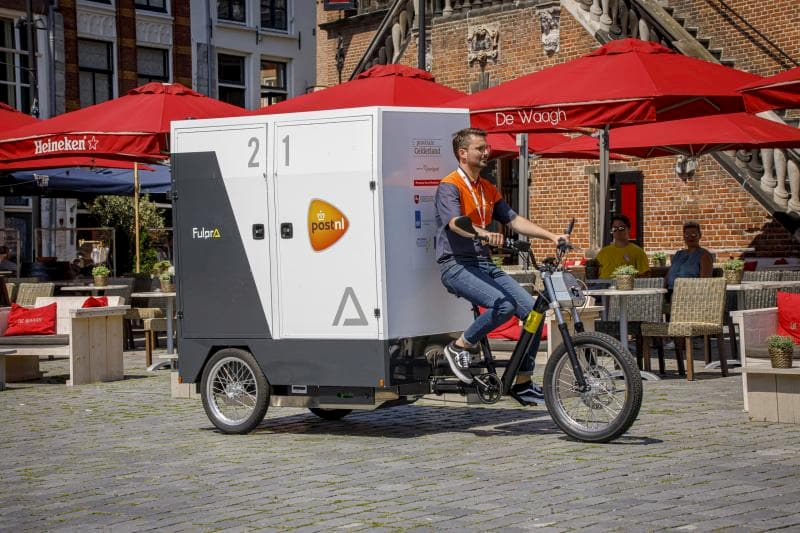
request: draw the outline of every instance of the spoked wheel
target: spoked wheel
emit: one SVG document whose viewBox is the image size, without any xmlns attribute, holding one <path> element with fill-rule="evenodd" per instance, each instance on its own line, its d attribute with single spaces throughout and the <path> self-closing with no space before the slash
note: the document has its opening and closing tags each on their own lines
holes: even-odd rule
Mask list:
<svg viewBox="0 0 800 533">
<path fill-rule="evenodd" d="M 588 386 L 588 391 L 580 391 L 577 386 L 572 365 L 564 344 L 559 345 L 548 360 L 545 370 L 543 388 L 547 407 L 555 423 L 569 436 L 586 442 L 608 442 L 623 434 L 632 424 L 638 415 L 642 399 L 642 383 L 640 374 L 634 358 L 619 341 L 608 335 L 595 332 L 577 333 L 571 338 Z"/>
<path fill-rule="evenodd" d="M 222 349 L 210 359 L 204 371 L 201 385 L 203 405 L 208 417 L 216 427 L 225 433 L 248 433 L 264 419 L 269 403 L 269 384 L 252 354 L 240 349 Z"/>
<path fill-rule="evenodd" d="M 347 415 L 353 411 L 349 409 L 334 409 L 312 408 L 308 408 L 312 413 L 326 420 L 339 420 Z"/>
</svg>

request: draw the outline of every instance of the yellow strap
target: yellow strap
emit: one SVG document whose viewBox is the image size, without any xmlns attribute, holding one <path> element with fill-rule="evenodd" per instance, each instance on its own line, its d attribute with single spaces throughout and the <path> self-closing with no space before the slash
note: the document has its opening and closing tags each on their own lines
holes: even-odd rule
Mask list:
<svg viewBox="0 0 800 533">
<path fill-rule="evenodd" d="M 532 310 L 527 317 L 523 326 L 526 331 L 532 334 L 535 334 L 543 320 L 544 316 L 543 314 L 536 311 Z"/>
</svg>

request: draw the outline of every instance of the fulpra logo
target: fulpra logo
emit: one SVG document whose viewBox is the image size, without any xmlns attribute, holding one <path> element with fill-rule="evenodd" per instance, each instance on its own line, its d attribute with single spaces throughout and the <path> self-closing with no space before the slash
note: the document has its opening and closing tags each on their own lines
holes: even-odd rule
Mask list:
<svg viewBox="0 0 800 533">
<path fill-rule="evenodd" d="M 321 251 L 327 249 L 339 240 L 346 232 L 349 227 L 349 222 L 347 218 L 339 209 L 325 201 L 318 199 L 313 199 L 310 204 L 308 214 L 308 228 L 310 241 L 314 251 Z"/>
<path fill-rule="evenodd" d="M 218 239 L 222 237 L 218 228 L 211 229 L 192 227 L 192 239 L 199 239 L 203 240 L 208 239 Z"/>
</svg>

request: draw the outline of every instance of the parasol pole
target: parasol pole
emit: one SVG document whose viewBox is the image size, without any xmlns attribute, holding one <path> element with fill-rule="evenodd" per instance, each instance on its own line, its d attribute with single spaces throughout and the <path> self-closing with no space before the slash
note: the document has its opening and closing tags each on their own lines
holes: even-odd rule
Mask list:
<svg viewBox="0 0 800 533">
<path fill-rule="evenodd" d="M 599 203 L 597 231 L 598 241 L 595 243 L 598 249 L 603 247 L 606 220 L 605 219 L 608 189 L 609 185 L 609 127 L 605 126 L 599 133 L 599 152 L 600 158 L 599 181 Z"/>
<path fill-rule="evenodd" d="M 519 189 L 518 196 L 518 214 L 528 220 L 529 202 L 529 169 L 528 146 L 528 133 L 520 133 L 516 135 L 516 143 L 519 148 L 518 171 L 518 183 Z M 519 259 L 519 264 L 524 266 L 524 260 L 520 254 Z"/>
<path fill-rule="evenodd" d="M 140 246 L 139 223 L 139 185 L 138 162 L 134 162 L 134 194 L 133 198 L 134 208 L 134 221 L 135 243 L 135 272 L 140 273 Z"/>
</svg>

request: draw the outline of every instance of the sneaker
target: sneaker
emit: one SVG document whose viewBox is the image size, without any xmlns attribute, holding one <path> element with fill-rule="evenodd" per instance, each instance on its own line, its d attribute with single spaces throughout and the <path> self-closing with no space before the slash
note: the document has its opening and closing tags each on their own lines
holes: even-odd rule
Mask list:
<svg viewBox="0 0 800 533">
<path fill-rule="evenodd" d="M 524 383 L 520 383 L 513 385 L 510 392 L 511 396 L 524 406 L 535 406 L 544 401 L 544 396 L 543 391 L 540 386 L 530 381 Z"/>
<path fill-rule="evenodd" d="M 461 381 L 467 384 L 472 383 L 473 378 L 469 371 L 469 367 L 471 359 L 471 354 L 467 349 L 456 346 L 454 341 L 448 344 L 444 350 L 444 354 L 454 375 Z"/>
</svg>

